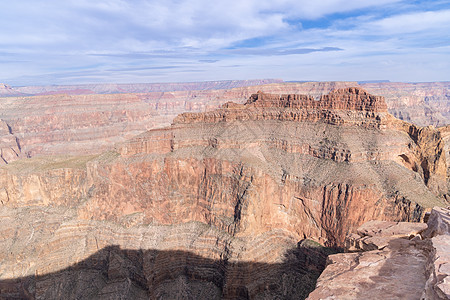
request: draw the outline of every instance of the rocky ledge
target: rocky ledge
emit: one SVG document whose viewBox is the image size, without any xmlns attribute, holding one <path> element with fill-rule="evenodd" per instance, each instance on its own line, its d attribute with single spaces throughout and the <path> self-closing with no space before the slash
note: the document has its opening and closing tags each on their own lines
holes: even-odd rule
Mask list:
<svg viewBox="0 0 450 300">
<path fill-rule="evenodd" d="M 421 223 L 374 221 L 366 223 L 357 229 L 356 233 L 348 235 L 346 239 L 346 250 L 351 252 L 332 255 L 328 257 L 327 267 L 319 278 L 316 289 L 309 295 L 308 299 L 381 299 L 419 299 L 423 300 L 440 299 L 450 299 L 450 209 L 435 207 L 431 213 L 427 224 Z"/>
</svg>

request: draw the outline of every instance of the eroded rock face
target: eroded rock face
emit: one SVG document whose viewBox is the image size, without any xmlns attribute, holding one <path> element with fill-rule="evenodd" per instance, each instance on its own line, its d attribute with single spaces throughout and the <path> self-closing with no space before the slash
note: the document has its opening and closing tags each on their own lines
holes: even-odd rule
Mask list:
<svg viewBox="0 0 450 300">
<path fill-rule="evenodd" d="M 449 125 L 450 119 L 450 82 L 437 82 L 433 83 L 371 83 L 361 84 L 361 86 L 373 94 L 382 95 L 385 97 L 388 104 L 390 113 L 401 119 L 415 124 L 419 126 L 426 126 L 431 125 L 438 127 Z"/>
<path fill-rule="evenodd" d="M 234 237 L 207 224 L 195 222 L 167 226 L 161 225 L 134 226 L 126 228 L 113 223 L 90 220 L 78 220 L 71 210 L 57 207 L 8 209 L 3 207 L 1 211 L 1 234 L 0 297 L 9 298 L 53 299 L 57 298 L 72 299 L 119 299 L 123 298 L 144 299 L 172 299 L 181 297 L 187 299 L 253 299 L 258 297 L 291 299 L 296 297 L 305 298 L 314 287 L 314 283 L 322 269 L 328 252 L 320 247 L 304 242 L 299 244 L 285 231 L 277 230 L 249 238 Z"/>
<path fill-rule="evenodd" d="M 420 173 L 406 167 L 401 159 L 402 154 L 414 161 L 419 159 L 410 146 L 416 144 L 405 124 L 389 115 L 382 97 L 376 97 L 356 87 L 338 90 L 318 100 L 306 96 L 255 94 L 244 104 L 227 104 L 215 111 L 197 114 L 186 113 L 176 118 L 172 126 L 147 132 L 101 155 L 79 157 L 35 158 L 17 161 L 1 168 L 0 209 L 0 269 L 2 292 L 6 295 L 29 295 L 42 299 L 50 297 L 77 298 L 123 297 L 172 299 L 179 297 L 190 299 L 202 298 L 251 299 L 280 297 L 285 299 L 304 298 L 313 288 L 315 279 L 323 268 L 323 259 L 331 249 L 310 246 L 306 238 L 330 247 L 343 246 L 346 235 L 365 222 L 375 219 L 393 221 L 419 221 L 430 207 L 444 202 L 429 189 Z M 76 278 L 84 278 L 80 284 L 69 285 Z M 441 168 L 429 168 L 431 175 Z"/>
<path fill-rule="evenodd" d="M 418 223 L 371 221 L 358 228 L 357 232 L 348 236 L 346 240 L 346 249 L 350 251 L 364 251 L 362 252 L 339 254 L 329 256 L 327 266 L 318 281 L 316 289 L 309 295 L 308 299 L 377 299 L 381 296 L 388 299 L 450 299 L 450 267 L 450 236 L 448 231 L 450 210 L 442 208 L 433 208 L 428 224 Z"/>
<path fill-rule="evenodd" d="M 21 156 L 21 146 L 17 137 L 13 133 L 11 128 L 9 124 L 4 121 L 0 119 L 0 164 L 4 164 L 10 161 L 13 161 L 17 159 Z"/>
<path fill-rule="evenodd" d="M 261 94 L 253 96 L 245 105 L 227 104 L 220 110 L 199 114 L 185 113 L 176 118 L 171 128 L 151 131 L 126 143 L 119 149 L 120 157 L 107 164 L 93 163 L 87 166 L 91 177 L 99 191 L 78 211 L 82 217 L 116 220 L 134 212 L 144 212 L 144 222 L 158 222 L 166 224 L 194 220 L 211 224 L 232 234 L 259 234 L 273 227 L 287 228 L 298 236 L 313 236 L 330 245 L 341 244 L 349 229 L 371 219 L 420 220 L 428 201 L 432 202 L 436 199 L 417 174 L 406 169 L 396 162 L 402 154 L 416 155 L 408 148 L 412 141 L 408 134 L 398 129 L 397 121 L 387 114 L 385 105 L 380 97 L 374 97 L 361 90 L 349 88 L 337 91 L 319 101 L 303 96 L 280 96 Z M 179 199 L 184 205 L 174 205 L 174 199 Z M 154 213 L 163 206 L 165 214 Z M 318 174 L 319 170 L 328 170 L 325 176 Z M 111 196 L 119 201 L 110 203 Z M 130 195 L 130 186 L 136 186 Z M 276 202 L 270 199 L 276 194 Z M 355 211 L 361 211 L 356 215 L 351 215 Z"/>
<path fill-rule="evenodd" d="M 449 124 L 449 83 L 428 83 L 418 84 L 396 83 L 359 84 L 355 82 L 323 82 L 283 83 L 278 80 L 256 80 L 254 81 L 243 81 L 161 84 L 124 84 L 38 87 L 27 87 L 13 88 L 0 86 L 0 94 L 6 96 L 15 95 L 37 95 L 25 97 L 21 96 L 0 98 L 0 119 L 7 123 L 15 138 L 9 136 L 4 140 L 4 135 L 0 132 L 0 147 L 3 151 L 1 164 L 7 163 L 22 157 L 45 155 L 81 155 L 101 152 L 112 148 L 113 144 L 122 142 L 131 137 L 153 128 L 168 126 L 178 114 L 185 112 L 202 112 L 214 110 L 227 102 L 245 103 L 250 96 L 258 91 L 275 94 L 306 94 L 316 100 L 336 89 L 361 86 L 372 94 L 384 96 L 390 113 L 401 119 L 423 126 L 428 125 L 441 126 Z M 15 148 L 15 139 L 21 148 L 18 154 Z"/>
<path fill-rule="evenodd" d="M 314 83 L 299 90 L 298 85 L 266 84 L 277 80 L 257 80 L 249 81 L 215 82 L 167 84 L 119 85 L 115 84 L 103 85 L 36 87 L 25 87 L 15 90 L 20 94 L 39 94 L 35 96 L 27 96 L 0 98 L 0 119 L 8 124 L 8 128 L 14 135 L 14 141 L 8 134 L 6 144 L 0 141 L 0 145 L 4 152 L 0 164 L 11 162 L 19 158 L 43 155 L 82 155 L 102 152 L 125 140 L 150 129 L 168 126 L 176 115 L 185 112 L 202 112 L 216 109 L 228 101 L 245 102 L 251 94 L 256 93 L 260 86 L 263 90 L 278 93 L 291 93 L 305 90 L 314 95 L 320 95 L 336 88 L 349 85 L 341 83 Z M 22 146 L 17 155 L 11 155 L 11 148 L 15 141 Z M 0 131 L 0 137 L 5 136 Z"/>
<path fill-rule="evenodd" d="M 447 165 L 445 151 L 445 143 L 442 130 L 435 130 L 432 126 L 420 128 L 414 125 L 409 127 L 409 134 L 414 141 L 414 145 L 410 147 L 413 152 L 415 152 L 416 160 L 410 160 L 409 163 L 414 163 L 413 169 L 417 169 L 420 173 L 428 187 L 433 190 L 437 194 L 448 194 L 447 179 Z M 406 164 L 409 157 L 405 156 L 401 158 L 405 160 Z"/>
</svg>

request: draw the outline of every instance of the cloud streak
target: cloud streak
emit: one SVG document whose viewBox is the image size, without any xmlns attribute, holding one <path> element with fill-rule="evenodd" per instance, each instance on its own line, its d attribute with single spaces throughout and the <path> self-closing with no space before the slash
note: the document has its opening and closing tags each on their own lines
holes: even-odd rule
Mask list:
<svg viewBox="0 0 450 300">
<path fill-rule="evenodd" d="M 121 81 L 182 81 L 278 77 L 288 80 L 362 80 L 375 78 L 405 81 L 450 80 L 440 66 L 448 67 L 449 56 L 450 6 L 447 1 L 433 1 L 379 0 L 356 1 L 352 0 L 297 1 L 289 0 L 247 0 L 234 3 L 229 1 L 184 0 L 137 0 L 133 1 L 115 0 L 70 0 L 66 1 L 44 0 L 40 1 L 22 0 L 9 2 L 0 12 L 0 80 L 14 85 L 33 84 L 61 84 Z M 427 72 L 420 72 L 419 67 L 435 68 L 432 76 L 426 77 Z M 308 71 L 308 78 L 304 78 L 304 71 Z"/>
</svg>

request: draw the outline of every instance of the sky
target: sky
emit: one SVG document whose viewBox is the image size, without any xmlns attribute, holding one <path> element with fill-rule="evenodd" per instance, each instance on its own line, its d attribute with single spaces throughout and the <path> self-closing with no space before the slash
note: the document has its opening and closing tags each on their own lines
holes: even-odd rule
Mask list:
<svg viewBox="0 0 450 300">
<path fill-rule="evenodd" d="M 108 83 L 182 82 L 274 78 L 289 81 L 355 81 L 384 80 L 410 82 L 450 81 L 450 1 L 378 0 L 177 0 L 1 0 L 0 21 L 0 82 L 14 86 L 29 85 Z"/>
</svg>

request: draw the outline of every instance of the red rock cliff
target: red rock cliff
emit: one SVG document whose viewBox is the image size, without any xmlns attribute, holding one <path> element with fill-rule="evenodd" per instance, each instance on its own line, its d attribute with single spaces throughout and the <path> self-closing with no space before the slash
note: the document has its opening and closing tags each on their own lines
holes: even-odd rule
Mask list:
<svg viewBox="0 0 450 300">
<path fill-rule="evenodd" d="M 284 293 L 288 298 L 305 292 L 303 282 L 310 282 L 306 275 L 315 266 L 298 265 L 298 242 L 306 238 L 331 246 L 343 244 L 346 235 L 363 223 L 372 219 L 395 221 L 419 221 L 429 207 L 445 204 L 427 185 L 420 171 L 405 166 L 402 159 L 434 161 L 435 151 L 412 147 L 423 145 L 420 138 L 404 130 L 404 122 L 396 121 L 387 112 L 382 98 L 373 96 L 359 89 L 351 88 L 335 92 L 316 101 L 306 96 L 255 95 L 244 105 L 230 103 L 213 112 L 180 115 L 171 127 L 149 131 L 120 145 L 116 150 L 84 158 L 61 158 L 47 161 L 42 158 L 14 162 L 1 169 L 0 245 L 3 277 L 34 276 L 36 284 L 35 293 L 43 297 L 53 289 L 56 278 L 61 278 L 59 271 L 76 276 L 77 268 L 67 270 L 63 268 L 81 261 L 105 247 L 115 245 L 131 250 L 150 250 L 144 253 L 107 251 L 107 259 L 98 258 L 100 268 L 88 274 L 108 274 L 107 278 L 95 276 L 88 280 L 96 283 L 92 290 L 95 295 L 107 295 L 109 290 L 124 295 L 163 295 L 168 291 L 174 290 L 189 294 L 198 287 L 227 299 L 267 297 Z M 425 168 L 432 174 L 438 175 L 441 170 L 441 166 Z M 431 134 L 437 143 L 428 146 L 439 149 L 439 136 Z M 133 283 L 120 289 L 120 282 Z M 241 262 L 253 262 L 258 264 L 247 266 Z M 181 254 L 180 250 L 189 251 L 192 255 Z M 297 263 L 285 264 L 290 258 Z M 23 279 L 19 288 L 26 286 Z"/>
</svg>

